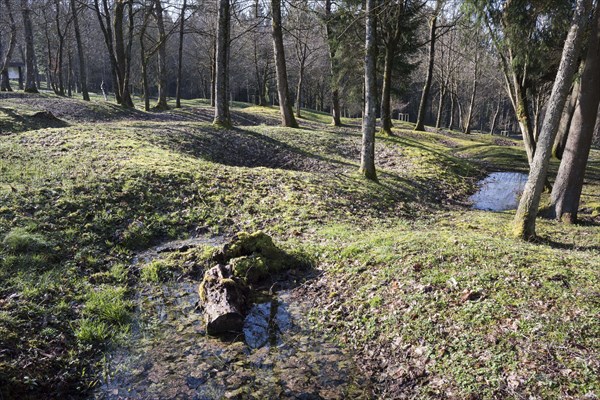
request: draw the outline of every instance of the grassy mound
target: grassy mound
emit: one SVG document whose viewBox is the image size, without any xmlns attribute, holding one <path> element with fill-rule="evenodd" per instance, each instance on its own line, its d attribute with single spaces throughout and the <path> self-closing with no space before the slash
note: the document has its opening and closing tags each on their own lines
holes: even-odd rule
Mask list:
<svg viewBox="0 0 600 400">
<path fill-rule="evenodd" d="M 140 268 L 128 267 L 134 254 L 164 240 L 194 236 L 264 230 L 286 249 L 297 248 L 317 259 L 324 276 L 307 287 L 306 295 L 329 312 L 313 311 L 322 328 L 354 351 L 382 396 L 411 391 L 425 398 L 451 393 L 456 399 L 479 393 L 483 398 L 528 396 L 577 398 L 600 391 L 593 377 L 598 370 L 598 330 L 591 317 L 598 314 L 598 269 L 600 264 L 597 204 L 600 193 L 600 153 L 593 151 L 581 211 L 586 224 L 570 227 L 540 220 L 541 244 L 525 244 L 508 239 L 505 231 L 512 214 L 469 211 L 467 198 L 485 170 L 526 170 L 526 159 L 518 142 L 482 135 L 464 135 L 453 132 L 412 133 L 407 125 L 399 125 L 392 137 L 377 137 L 376 149 L 380 183 L 367 182 L 357 174 L 360 136 L 354 120 L 343 128 L 333 128 L 324 114 L 306 112 L 301 130 L 263 125 L 277 120 L 272 108 L 244 107 L 234 108 L 235 129 L 218 129 L 206 122 L 209 109 L 203 101 L 185 101 L 183 109 L 159 113 L 124 111 L 97 98 L 91 103 L 45 96 L 1 97 L 0 107 L 26 113 L 48 110 L 70 125 L 52 128 L 21 125 L 9 114 L 3 113 L 0 151 L 0 350 L 0 393 L 6 398 L 53 398 L 84 393 L 97 381 L 91 362 L 98 359 L 106 344 L 128 335 L 131 288 L 140 280 L 157 283 L 184 273 L 202 277 L 203 270 L 172 265 L 201 265 L 202 252 L 183 252 Z"/>
</svg>

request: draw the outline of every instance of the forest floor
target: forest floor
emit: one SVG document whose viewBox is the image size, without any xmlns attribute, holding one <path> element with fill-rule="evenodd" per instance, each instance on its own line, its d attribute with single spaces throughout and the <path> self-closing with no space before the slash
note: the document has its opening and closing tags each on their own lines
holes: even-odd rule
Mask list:
<svg viewBox="0 0 600 400">
<path fill-rule="evenodd" d="M 0 399 L 87 397 L 98 382 L 105 351 L 114 345 L 126 343 L 131 332 L 134 288 L 143 278 L 155 285 L 184 276 L 200 279 L 204 265 L 192 269 L 170 264 L 149 272 L 129 267 L 134 256 L 158 243 L 202 235 L 228 237 L 240 231 L 265 230 L 281 247 L 306 254 L 317 272 L 290 294 L 314 305 L 306 314 L 315 332 L 342 347 L 351 355 L 373 398 L 526 399 L 598 399 L 600 391 L 600 149 L 592 150 L 580 212 L 581 224 L 569 226 L 538 218 L 539 240 L 534 244 L 511 239 L 509 232 L 514 211 L 496 212 L 472 210 L 467 197 L 475 192 L 477 181 L 491 171 L 527 171 L 526 157 L 519 141 L 495 136 L 442 131 L 416 132 L 399 122 L 392 136 L 377 136 L 376 153 L 378 184 L 359 177 L 360 121 L 347 119 L 345 127 L 333 128 L 324 114 L 305 110 L 300 129 L 278 127 L 278 110 L 235 103 L 233 111 L 234 129 L 212 127 L 212 109 L 202 100 L 183 101 L 183 108 L 162 112 L 126 111 L 97 97 L 91 103 L 47 95 L 27 95 L 0 93 Z M 552 162 L 552 178 L 558 163 Z"/>
</svg>

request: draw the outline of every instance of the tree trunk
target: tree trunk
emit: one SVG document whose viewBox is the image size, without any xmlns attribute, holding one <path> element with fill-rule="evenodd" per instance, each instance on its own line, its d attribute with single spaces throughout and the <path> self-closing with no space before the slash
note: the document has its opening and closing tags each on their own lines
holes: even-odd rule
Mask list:
<svg viewBox="0 0 600 400">
<path fill-rule="evenodd" d="M 25 92 L 30 93 L 38 93 L 36 82 L 35 56 L 33 31 L 31 19 L 31 11 L 29 5 L 29 0 L 21 0 L 23 24 L 24 24 L 24 35 L 26 47 L 26 77 Z"/>
<path fill-rule="evenodd" d="M 283 126 L 297 128 L 298 126 L 293 113 L 289 94 L 287 74 L 283 38 L 281 8 L 281 0 L 271 0 L 272 18 L 272 35 L 274 48 L 275 64 L 280 111 Z"/>
<path fill-rule="evenodd" d="M 536 150 L 528 179 L 515 216 L 513 227 L 513 233 L 516 237 L 527 240 L 535 238 L 535 225 L 541 194 L 545 186 L 552 145 L 554 141 L 568 92 L 571 86 L 572 79 L 577 69 L 577 61 L 580 51 L 580 45 L 587 20 L 587 11 L 592 0 L 578 0 L 572 24 L 565 42 L 559 67 L 554 83 Z"/>
<path fill-rule="evenodd" d="M 446 89 L 443 87 L 440 88 L 439 99 L 438 107 L 435 126 L 437 130 L 441 127 L 441 123 L 443 112 L 444 107 L 445 105 Z"/>
<path fill-rule="evenodd" d="M 417 121 L 414 129 L 418 131 L 425 131 L 424 122 L 428 105 L 429 95 L 433 74 L 435 51 L 436 36 L 438 12 L 441 5 L 441 0 L 438 0 L 434 16 L 431 18 L 430 25 L 430 31 L 429 38 L 430 42 L 428 60 L 428 66 L 425 84 L 423 90 L 418 112 Z"/>
<path fill-rule="evenodd" d="M 107 0 L 103 0 L 101 10 L 99 0 L 94 0 L 94 9 L 107 47 L 111 70 L 111 75 L 113 90 L 115 94 L 115 98 L 118 104 L 122 104 L 119 88 L 118 68 L 115 56 L 113 40 L 113 35 L 112 26 L 110 22 L 110 15 Z"/>
<path fill-rule="evenodd" d="M 67 95 L 68 97 L 72 97 L 72 78 L 73 74 L 72 57 L 72 52 L 70 46 L 69 47 L 67 53 L 67 57 L 68 61 L 67 62 Z"/>
<path fill-rule="evenodd" d="M 77 9 L 76 4 L 76 0 L 71 0 L 71 7 L 73 18 L 74 29 L 77 48 L 78 55 L 79 69 L 79 79 L 83 100 L 88 101 L 90 100 L 87 84 L 87 73 L 86 68 L 85 57 L 81 35 L 79 25 L 79 21 Z"/>
<path fill-rule="evenodd" d="M 569 99 L 566 104 L 561 119 L 556 139 L 553 146 L 552 153 L 554 157 L 560 160 L 562 157 L 566 144 L 570 128 L 570 126 L 575 110 L 581 87 L 579 79 L 574 84 Z M 583 68 L 585 63 L 582 63 Z"/>
<path fill-rule="evenodd" d="M 471 134 L 471 124 L 474 106 L 477 88 L 478 80 L 478 73 L 479 63 L 478 54 L 476 54 L 475 59 L 473 79 L 473 84 L 467 115 L 466 121 L 464 127 L 464 134 Z"/>
<path fill-rule="evenodd" d="M 525 148 L 529 164 L 532 164 L 536 148 L 536 143 L 531 122 L 531 117 L 526 94 L 526 90 L 521 84 L 517 75 L 513 73 L 513 83 L 515 95 L 515 110 L 520 130 L 522 134 L 524 146 Z"/>
<path fill-rule="evenodd" d="M 147 67 L 149 56 L 146 54 L 145 41 L 144 39 L 148 25 L 149 18 L 151 14 L 152 10 L 152 5 L 151 8 L 145 12 L 144 18 L 140 30 L 140 57 L 141 63 L 142 85 L 144 101 L 144 111 L 150 111 L 149 87 L 148 78 Z"/>
<path fill-rule="evenodd" d="M 587 162 L 595 129 L 600 129 L 600 111 L 599 107 L 600 99 L 600 48 L 600 8 L 596 8 L 596 17 L 588 45 L 585 65 L 581 79 L 586 85 L 582 85 L 563 156 L 552 192 L 552 206 L 558 219 L 570 224 L 576 222 Z"/>
<path fill-rule="evenodd" d="M 493 117 L 490 129 L 490 135 L 493 135 L 497 124 L 499 113 L 500 115 L 501 104 L 502 106 L 502 102 L 499 98 Z"/>
<path fill-rule="evenodd" d="M 178 65 L 176 87 L 176 108 L 181 108 L 181 95 L 182 75 L 183 53 L 183 41 L 184 37 L 185 17 L 185 13 L 187 5 L 187 0 L 183 0 L 180 18 L 179 35 L 178 60 Z"/>
<path fill-rule="evenodd" d="M 211 92 L 210 103 L 211 107 L 215 107 L 216 87 L 216 60 L 217 46 L 217 42 L 216 37 L 212 42 L 212 50 L 210 62 L 211 62 Z"/>
<path fill-rule="evenodd" d="M 301 116 L 301 96 L 303 83 L 304 73 L 304 61 L 302 61 L 300 65 L 299 72 L 299 77 L 297 85 L 296 100 L 295 105 L 296 103 L 296 117 L 300 118 Z"/>
<path fill-rule="evenodd" d="M 55 19 L 58 41 L 57 58 L 56 56 L 57 62 L 55 68 L 55 75 L 58 79 L 57 94 L 61 96 L 65 95 L 63 64 L 64 64 L 64 52 L 65 32 L 61 31 L 60 10 L 61 7 L 60 0 L 56 0 L 55 3 L 56 10 L 55 15 Z"/>
<path fill-rule="evenodd" d="M 155 12 L 159 36 L 158 59 L 158 101 L 154 108 L 157 110 L 168 110 L 169 108 L 167 101 L 167 78 L 166 57 L 167 59 L 166 48 L 167 40 L 164 22 L 164 15 L 161 0 L 155 0 Z"/>
<path fill-rule="evenodd" d="M 231 126 L 229 103 L 227 98 L 228 90 L 228 82 L 229 76 L 228 67 L 230 24 L 230 5 L 229 0 L 219 0 L 218 17 L 218 26 L 216 43 L 216 52 L 215 56 L 216 60 L 215 77 L 215 111 L 213 124 L 223 126 Z"/>
<path fill-rule="evenodd" d="M 129 83 L 128 70 L 129 66 L 128 59 L 129 57 L 125 42 L 123 23 L 125 12 L 125 6 L 127 2 L 131 7 L 131 0 L 116 0 L 115 5 L 113 27 L 115 42 L 115 57 L 117 69 L 118 86 L 118 90 L 120 94 L 121 101 L 121 105 L 126 108 L 134 108 L 129 89 Z M 130 20 L 132 19 L 132 15 L 130 15 Z M 129 27 L 131 30 L 131 21 Z"/>
<path fill-rule="evenodd" d="M 389 42 L 385 47 L 384 66 L 382 91 L 381 106 L 381 114 L 380 118 L 382 127 L 381 126 L 381 131 L 383 134 L 392 135 L 392 128 L 391 99 L 392 70 L 394 61 L 395 45 L 393 42 Z"/>
<path fill-rule="evenodd" d="M 454 126 L 455 105 L 455 95 L 451 91 L 450 95 L 450 99 L 451 101 L 449 115 L 448 129 L 453 130 Z"/>
<path fill-rule="evenodd" d="M 337 62 L 335 57 L 337 46 L 334 41 L 335 39 L 332 31 L 331 14 L 331 0 L 325 0 L 325 24 L 327 41 L 329 49 L 330 74 L 331 96 L 332 107 L 331 111 L 332 117 L 332 124 L 335 126 L 342 126 L 339 97 L 339 86 L 337 80 Z"/>
<path fill-rule="evenodd" d="M 362 137 L 361 158 L 360 173 L 368 179 L 375 181 L 377 180 L 374 158 L 376 118 L 377 106 L 376 69 L 376 20 L 375 9 L 377 5 L 377 0 L 366 0 L 366 19 L 365 42 L 365 59 L 364 63 L 365 85 L 365 105 L 362 126 Z"/>
<path fill-rule="evenodd" d="M 10 36 L 8 46 L 4 55 L 0 69 L 0 91 L 5 91 L 12 92 L 9 80 L 8 67 L 14 51 L 16 45 L 17 33 L 17 28 L 12 11 L 11 5 L 9 0 L 3 0 L 6 8 L 10 25 Z"/>
</svg>

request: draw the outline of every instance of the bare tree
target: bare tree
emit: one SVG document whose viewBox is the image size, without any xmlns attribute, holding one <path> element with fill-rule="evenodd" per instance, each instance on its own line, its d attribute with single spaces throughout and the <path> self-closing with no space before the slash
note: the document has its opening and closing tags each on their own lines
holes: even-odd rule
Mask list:
<svg viewBox="0 0 600 400">
<path fill-rule="evenodd" d="M 231 124 L 228 98 L 229 62 L 230 30 L 230 7 L 229 0 L 219 0 L 218 5 L 218 22 L 216 47 L 215 95 L 215 113 L 213 122 L 215 125 L 228 126 Z"/>
<path fill-rule="evenodd" d="M 22 15 L 24 27 L 24 35 L 26 47 L 26 52 L 25 56 L 26 60 L 26 77 L 25 92 L 32 93 L 38 93 L 36 82 L 35 52 L 33 31 L 31 19 L 31 12 L 29 0 L 21 0 Z"/>
<path fill-rule="evenodd" d="M 77 47 L 79 66 L 79 82 L 80 82 L 83 100 L 89 101 L 90 99 L 88 91 L 87 82 L 87 75 L 85 57 L 81 35 L 79 24 L 78 9 L 77 10 L 76 0 L 70 0 L 71 6 L 71 10 L 73 18 L 73 23 L 75 36 Z"/>
<path fill-rule="evenodd" d="M 288 127 L 297 128 L 298 125 L 293 113 L 289 94 L 287 72 L 284 47 L 283 38 L 282 17 L 281 8 L 281 0 L 271 0 L 272 28 L 272 34 L 274 50 L 276 75 L 277 77 L 277 85 L 282 125 Z"/>
<path fill-rule="evenodd" d="M 418 131 L 425 131 L 425 116 L 430 93 L 433 74 L 433 70 L 435 55 L 435 48 L 437 31 L 438 17 L 444 2 L 444 0 L 436 0 L 436 4 L 429 22 L 430 26 L 429 37 L 429 50 L 427 64 L 427 72 L 418 112 L 417 121 L 414 129 Z"/>
<path fill-rule="evenodd" d="M 167 34 L 164 22 L 164 13 L 161 0 L 155 0 L 154 14 L 156 19 L 159 37 L 158 38 L 158 101 L 154 108 L 157 110 L 167 110 L 169 107 L 167 101 L 167 68 L 166 63 L 167 55 L 166 50 Z"/>
<path fill-rule="evenodd" d="M 516 237 L 528 240 L 535 238 L 535 225 L 540 199 L 546 180 L 552 145 L 554 141 L 564 106 L 571 84 L 572 79 L 577 69 L 580 45 L 585 27 L 588 20 L 588 12 L 592 0 L 577 0 L 576 8 L 570 30 L 566 39 L 558 72 L 554 82 L 544 121 L 531 167 L 529 177 L 519 204 L 514 220 L 513 233 Z"/>
<path fill-rule="evenodd" d="M 362 124 L 362 139 L 361 156 L 360 173 L 368 179 L 376 181 L 377 178 L 374 159 L 375 157 L 375 133 L 376 123 L 377 101 L 376 74 L 376 47 L 377 43 L 376 18 L 375 12 L 378 5 L 377 0 L 366 0 L 366 7 L 365 11 L 366 17 L 365 42 L 364 78 L 365 86 L 365 97 L 364 114 Z"/>
<path fill-rule="evenodd" d="M 181 94 L 182 78 L 183 56 L 183 44 L 184 38 L 185 18 L 185 14 L 187 7 L 187 0 L 183 0 L 180 17 L 179 24 L 179 33 L 178 56 L 177 72 L 176 91 L 176 108 L 181 108 Z"/>
<path fill-rule="evenodd" d="M 0 68 L 0 91 L 12 91 L 9 80 L 8 67 L 10 63 L 15 47 L 17 38 L 17 26 L 12 12 L 12 8 L 9 0 L 4 0 L 4 4 L 6 9 L 6 13 L 8 16 L 10 27 L 10 36 L 7 49 L 4 54 Z"/>
<path fill-rule="evenodd" d="M 600 129 L 600 111 L 599 107 L 600 99 L 600 56 L 599 52 L 600 44 L 600 7 L 596 5 L 595 19 L 588 43 L 587 54 L 584 61 L 585 65 L 581 79 L 586 84 L 581 87 L 578 98 L 563 156 L 551 195 L 553 209 L 557 218 L 567 223 L 576 223 L 577 215 L 584 179 L 585 172 L 593 137 L 595 130 Z"/>
</svg>

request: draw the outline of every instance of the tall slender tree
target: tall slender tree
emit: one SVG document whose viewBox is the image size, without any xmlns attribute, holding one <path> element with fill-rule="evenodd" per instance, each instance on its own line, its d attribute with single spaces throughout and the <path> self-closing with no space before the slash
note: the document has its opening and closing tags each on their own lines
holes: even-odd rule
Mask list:
<svg viewBox="0 0 600 400">
<path fill-rule="evenodd" d="M 361 156 L 360 173 L 368 179 L 376 181 L 377 177 L 375 166 L 375 137 L 377 104 L 376 69 L 376 56 L 377 34 L 376 23 L 377 19 L 376 14 L 376 9 L 378 5 L 378 0 L 366 0 L 365 15 L 366 13 L 365 44 L 364 73 L 365 96 L 364 113 L 362 123 L 362 139 Z"/>
<path fill-rule="evenodd" d="M 183 56 L 183 52 L 185 20 L 185 15 L 187 8 L 187 0 L 183 0 L 180 17 L 179 24 L 179 31 L 178 58 L 177 69 L 176 92 L 176 108 L 181 108 L 181 96 L 182 78 Z"/>
<path fill-rule="evenodd" d="M 0 91 L 12 91 L 9 80 L 8 67 L 10 63 L 16 44 L 17 38 L 17 26 L 13 15 L 12 8 L 11 4 L 9 0 L 4 0 L 4 3 L 10 26 L 10 35 L 9 39 L 8 46 L 3 55 L 0 66 Z"/>
<path fill-rule="evenodd" d="M 162 4 L 162 0 L 155 0 L 155 4 L 154 11 L 159 35 L 158 50 L 158 101 L 154 108 L 157 110 L 167 110 L 169 107 L 167 101 L 167 49 L 167 35 L 164 20 L 164 12 Z"/>
<path fill-rule="evenodd" d="M 218 0 L 218 6 L 217 17 L 218 21 L 216 42 L 215 87 L 215 112 L 213 124 L 223 126 L 230 126 L 231 122 L 228 99 L 229 63 L 230 33 L 230 5 L 229 0 Z"/>
<path fill-rule="evenodd" d="M 298 125 L 293 113 L 289 90 L 283 36 L 281 4 L 281 0 L 271 0 L 272 28 L 272 35 L 273 41 L 278 94 L 282 125 L 288 127 L 298 128 Z"/>
<path fill-rule="evenodd" d="M 26 75 L 25 92 L 32 93 L 38 93 L 38 89 L 36 83 L 35 51 L 33 30 L 31 18 L 31 9 L 29 0 L 21 0 L 22 16 L 24 27 L 24 35 L 26 47 L 25 57 L 26 59 Z"/>
<path fill-rule="evenodd" d="M 584 67 L 581 79 L 585 84 L 581 87 L 562 159 L 551 195 L 553 209 L 557 218 L 567 223 L 573 223 L 577 222 L 577 216 L 584 180 L 585 172 L 595 128 L 600 129 L 599 107 L 600 99 L 600 51 L 600 6 L 596 6 L 595 17 L 587 48 Z"/>
<path fill-rule="evenodd" d="M 444 0 L 436 0 L 435 7 L 429 21 L 430 28 L 429 33 L 429 49 L 427 63 L 427 71 L 426 78 L 417 115 L 417 121 L 414 129 L 418 131 L 425 131 L 425 124 L 424 126 L 426 112 L 430 95 L 431 85 L 433 77 L 433 70 L 435 58 L 435 47 L 437 36 L 437 27 L 439 14 L 443 6 Z"/>
<path fill-rule="evenodd" d="M 535 238 L 535 225 L 541 194 L 546 182 L 548 166 L 551 155 L 551 151 L 567 96 L 570 88 L 573 77 L 577 69 L 579 53 L 584 29 L 588 20 L 588 13 L 592 0 L 577 0 L 572 22 L 568 35 L 565 42 L 558 72 L 555 79 L 538 142 L 528 179 L 515 216 L 513 226 L 513 233 L 516 237 L 527 240 Z"/>
<path fill-rule="evenodd" d="M 339 86 L 337 80 L 337 73 L 338 71 L 336 58 L 337 48 L 338 47 L 337 43 L 338 39 L 334 36 L 332 6 L 332 0 L 325 0 L 325 20 L 326 36 L 329 49 L 330 76 L 331 94 L 331 106 L 332 124 L 335 126 L 342 126 L 339 93 Z"/>
<path fill-rule="evenodd" d="M 79 9 L 78 11 L 76 0 L 70 0 L 71 10 L 73 21 L 73 25 L 77 47 L 79 67 L 79 79 L 83 100 L 88 101 L 90 100 L 87 84 L 87 74 L 85 57 L 81 34 L 79 24 Z"/>
</svg>

